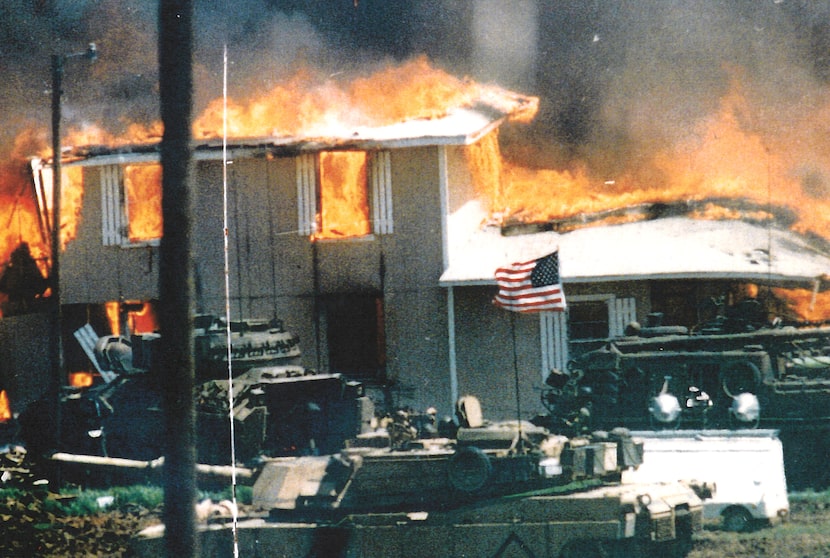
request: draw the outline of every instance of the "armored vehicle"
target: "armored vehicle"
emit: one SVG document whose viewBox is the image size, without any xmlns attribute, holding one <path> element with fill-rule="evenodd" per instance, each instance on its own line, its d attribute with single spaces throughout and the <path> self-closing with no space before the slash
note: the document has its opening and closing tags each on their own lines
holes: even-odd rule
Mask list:
<svg viewBox="0 0 830 558">
<path fill-rule="evenodd" d="M 198 316 L 195 323 L 195 358 L 198 389 L 194 395 L 197 413 L 197 448 L 199 462 L 207 464 L 230 464 L 230 435 L 229 388 L 227 356 L 231 353 L 233 371 L 235 454 L 238 463 L 246 463 L 262 456 L 280 456 L 339 451 L 346 440 L 369 428 L 374 409 L 361 384 L 347 379 L 340 374 L 320 373 L 299 365 L 300 350 L 298 337 L 273 321 L 250 319 L 230 323 L 231 352 L 227 346 L 228 332 L 224 320 L 211 316 Z M 163 454 L 164 426 L 161 408 L 162 388 L 152 361 L 159 338 L 157 334 L 135 335 L 128 339 L 112 336 L 91 339 L 87 331 L 89 354 L 104 381 L 87 388 L 65 387 L 60 397 L 60 439 L 57 447 L 52 447 L 55 406 L 53 401 L 43 399 L 30 404 L 19 417 L 21 435 L 31 456 L 40 456 L 52 451 L 144 461 L 156 459 Z"/>
<path fill-rule="evenodd" d="M 726 319 L 695 332 L 673 326 L 663 326 L 656 315 L 645 327 L 630 325 L 626 336 L 609 340 L 601 347 L 578 356 L 569 363 L 567 372 L 553 371 L 547 379 L 541 397 L 547 413 L 533 421 L 564 433 L 622 425 L 634 429 L 668 429 L 685 428 L 708 429 L 765 428 L 780 430 L 788 462 L 809 476 L 814 472 L 804 468 L 811 458 L 802 454 L 817 443 L 826 445 L 830 415 L 830 328 L 826 325 L 795 325 L 767 324 L 754 326 L 743 320 L 740 326 Z M 794 468 L 792 479 L 799 479 L 799 472 Z"/>
<path fill-rule="evenodd" d="M 358 437 L 336 455 L 267 459 L 253 486 L 253 503 L 260 516 L 243 518 L 236 524 L 211 523 L 200 529 L 200 552 L 213 556 L 234 556 L 234 540 L 238 541 L 238 555 L 310 556 L 377 557 L 400 556 L 443 556 L 634 557 L 652 554 L 683 556 L 689 549 L 693 534 L 702 528 L 702 503 L 691 488 L 680 483 L 620 484 L 621 471 L 642 464 L 642 444 L 622 430 L 568 439 L 526 422 L 510 421 L 458 428 L 455 438 L 411 439 L 395 448 L 393 437 L 382 432 Z M 163 527 L 143 531 L 135 542 L 136 556 L 152 556 L 161 552 Z"/>
<path fill-rule="evenodd" d="M 713 430 L 631 431 L 632 436 L 643 441 L 643 466 L 623 472 L 623 482 L 649 482 L 669 480 L 694 480 L 700 487 L 709 489 L 698 493 L 702 497 L 704 520 L 719 520 L 723 529 L 729 531 L 749 531 L 758 527 L 775 525 L 788 519 L 790 506 L 787 491 L 782 445 L 775 431 L 757 429 L 753 430 Z"/>
</svg>

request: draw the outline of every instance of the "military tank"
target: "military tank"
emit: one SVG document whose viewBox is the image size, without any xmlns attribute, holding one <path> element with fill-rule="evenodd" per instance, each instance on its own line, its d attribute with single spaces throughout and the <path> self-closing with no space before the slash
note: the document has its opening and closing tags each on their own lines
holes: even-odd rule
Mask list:
<svg viewBox="0 0 830 558">
<path fill-rule="evenodd" d="M 660 314 L 651 315 L 645 326 L 631 324 L 623 337 L 608 340 L 603 346 L 573 358 L 566 371 L 554 371 L 547 377 L 541 397 L 546 413 L 533 420 L 558 432 L 569 433 L 621 425 L 634 429 L 725 429 L 762 428 L 779 430 L 797 482 L 800 470 L 805 476 L 816 478 L 810 462 L 809 447 L 826 447 L 830 417 L 830 327 L 823 324 L 769 324 L 745 318 L 753 312 L 747 311 L 715 321 L 693 333 L 681 327 L 662 325 Z"/>
<path fill-rule="evenodd" d="M 570 439 L 524 421 L 486 422 L 464 421 L 452 438 L 400 438 L 389 430 L 359 435 L 335 455 L 267 459 L 253 486 L 253 505 L 259 516 L 241 518 L 237 523 L 208 523 L 199 531 L 200 553 L 213 556 L 233 556 L 236 539 L 239 555 L 267 554 L 286 557 L 335 556 L 368 558 L 394 556 L 444 556 L 633 557 L 649 555 L 684 556 L 689 549 L 693 535 L 701 529 L 702 503 L 691 487 L 678 483 L 627 485 L 619 483 L 622 471 L 642 464 L 642 443 L 621 429 Z M 142 531 L 133 547 L 136 556 L 154 556 L 163 551 L 163 527 Z"/>
<path fill-rule="evenodd" d="M 230 415 L 234 423 L 236 463 L 246 464 L 262 456 L 279 456 L 338 451 L 346 440 L 369 428 L 374 409 L 361 384 L 338 374 L 323 373 L 301 366 L 299 338 L 274 320 L 250 319 L 227 322 L 217 316 L 201 315 L 195 318 L 194 336 L 197 388 L 194 398 L 197 415 L 197 450 L 199 463 L 213 465 L 230 464 Z M 21 436 L 31 456 L 47 455 L 55 452 L 141 461 L 155 460 L 163 454 L 164 426 L 161 385 L 152 361 L 160 338 L 158 334 L 133 335 L 130 339 L 110 335 L 92 338 L 87 331 L 89 355 L 104 380 L 87 388 L 65 387 L 60 395 L 60 438 L 57 448 L 53 446 L 52 428 L 56 422 L 54 401 L 44 398 L 29 405 L 19 417 Z M 228 380 L 228 353 L 232 358 L 233 380 Z M 231 413 L 228 393 L 233 383 L 234 405 Z"/>
</svg>

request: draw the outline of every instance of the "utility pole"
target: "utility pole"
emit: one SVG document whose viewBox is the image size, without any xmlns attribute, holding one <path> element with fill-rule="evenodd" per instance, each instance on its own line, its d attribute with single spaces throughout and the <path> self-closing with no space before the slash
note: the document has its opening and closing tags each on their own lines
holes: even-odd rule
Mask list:
<svg viewBox="0 0 830 558">
<path fill-rule="evenodd" d="M 197 494 L 195 467 L 196 463 L 194 386 L 195 382 L 193 347 L 193 292 L 191 241 L 192 204 L 191 179 L 192 160 L 191 131 L 193 85 L 192 80 L 192 0 L 159 0 L 159 56 L 161 117 L 164 129 L 160 150 L 162 170 L 162 203 L 163 233 L 160 246 L 159 279 L 160 306 L 159 313 L 161 361 L 154 372 L 162 384 L 166 443 L 164 473 L 164 502 L 165 548 L 168 556 L 176 558 L 196 558 L 198 548 L 196 533 L 195 508 Z"/>
<path fill-rule="evenodd" d="M 51 100 L 52 156 L 52 189 L 51 236 L 51 258 L 50 283 L 52 307 L 50 357 L 52 367 L 51 380 L 53 393 L 50 394 L 54 401 L 55 407 L 53 441 L 55 449 L 59 448 L 61 441 L 61 420 L 60 397 L 61 391 L 66 382 L 64 370 L 64 362 L 62 332 L 62 310 L 60 280 L 60 224 L 62 191 L 61 130 L 62 111 L 61 106 L 64 68 L 65 60 L 82 57 L 94 62 L 98 53 L 95 43 L 90 43 L 86 51 L 67 54 L 52 54 L 51 59 L 52 93 Z"/>
</svg>

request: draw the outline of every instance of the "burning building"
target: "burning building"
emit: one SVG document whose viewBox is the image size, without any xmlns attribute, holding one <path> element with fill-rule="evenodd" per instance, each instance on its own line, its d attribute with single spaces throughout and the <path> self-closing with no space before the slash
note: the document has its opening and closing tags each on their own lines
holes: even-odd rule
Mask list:
<svg viewBox="0 0 830 558">
<path fill-rule="evenodd" d="M 624 9 L 568 1 L 549 11 L 536 2 L 521 2 L 505 15 L 490 1 L 441 10 L 465 23 L 464 44 L 459 44 L 456 26 L 430 12 L 434 2 L 413 2 L 399 21 L 420 22 L 438 35 L 399 30 L 411 43 L 396 56 L 431 50 L 434 58 L 540 98 L 536 99 L 449 76 L 420 58 L 345 81 L 334 68 L 313 69 L 324 49 L 307 18 L 279 15 L 280 29 L 302 30 L 306 38 L 285 57 L 301 67 L 281 76 L 252 72 L 238 82 L 248 95 L 208 101 L 195 124 L 197 253 L 193 264 L 199 311 L 214 312 L 224 307 L 223 210 L 227 208 L 231 309 L 235 316 L 275 315 L 300 334 L 308 366 L 343 372 L 372 382 L 396 404 L 448 408 L 458 394 L 476 392 L 492 417 L 513 417 L 514 369 L 518 369 L 522 408 L 536 409 L 536 387 L 551 368 L 652 313 L 663 312 L 666 322 L 691 327 L 707 318 L 711 301 L 737 301 L 753 288 L 767 301 L 768 317 L 825 319 L 821 300 L 828 263 L 825 179 L 827 164 L 821 127 L 826 120 L 826 63 L 819 59 L 827 14 L 796 10 L 788 4 L 714 10 L 705 17 L 676 2 L 654 2 L 648 22 Z M 149 123 L 112 134 L 86 125 L 65 155 L 62 282 L 68 332 L 91 319 L 98 329 L 152 328 L 152 304 L 157 296 L 159 205 L 158 128 Z M 558 248 L 569 312 L 511 318 L 491 305 L 496 267 Z M 49 152 L 30 167 L 39 207 L 23 212 L 34 230 L 48 226 Z M 378 3 L 360 2 L 346 26 L 373 38 Z M 131 81 L 114 90 L 150 96 L 152 80 L 137 70 L 141 62 L 122 52 Z M 34 233 L 28 241 L 46 273 L 48 247 Z M 809 41 L 786 41 L 788 28 L 809 23 Z M 337 9 L 316 3 L 322 19 L 331 22 Z M 122 69 L 104 54 L 104 71 L 113 76 Z M 245 36 L 251 47 L 266 47 L 265 35 Z M 230 139 L 227 162 L 222 159 L 222 128 Z M 529 125 L 505 122 L 535 115 Z M 266 56 L 247 60 L 258 70 Z M 67 359 L 85 367 L 82 353 Z M 228 203 L 222 206 L 226 170 Z M 21 140 L 29 156 L 39 151 Z M 441 39 L 456 49 L 437 49 Z M 200 82 L 211 73 L 204 62 Z M 142 114 L 134 102 L 128 116 Z M 787 102 L 797 90 L 800 103 Z"/>
<path fill-rule="evenodd" d="M 692 327 L 719 310 L 701 306 L 707 300 L 737 301 L 750 285 L 823 291 L 823 276 L 830 267 L 830 250 L 822 240 L 793 229 L 795 218 L 786 208 L 724 196 L 681 201 L 628 199 L 628 206 L 581 209 L 575 217 L 531 213 L 537 201 L 525 201 L 516 212 L 517 194 L 534 192 L 532 186 L 517 187 L 521 170 L 502 158 L 498 141 L 503 129 L 515 133 L 537 113 L 538 99 L 455 78 L 419 58 L 321 94 L 302 76 L 252 103 L 211 104 L 195 124 L 196 240 L 193 267 L 199 312 L 221 313 L 228 295 L 233 316 L 279 317 L 302 338 L 306 366 L 340 373 L 367 383 L 384 406 L 440 406 L 448 410 L 459 395 L 476 392 L 494 416 L 509 417 L 516 413 L 514 375 L 517 370 L 520 406 L 536 408 L 536 389 L 552 368 L 565 369 L 570 358 L 660 311 L 670 323 Z M 77 201 L 65 233 L 62 261 L 62 298 L 68 316 L 87 317 L 90 309 L 130 300 L 133 311 L 150 309 L 158 296 L 157 266 L 160 219 L 160 172 L 156 142 L 128 143 L 77 147 L 64 155 L 65 181 Z M 491 304 L 495 269 L 511 262 L 539 257 L 558 247 L 569 312 L 547 312 L 514 318 Z M 48 159 L 31 163 L 36 193 L 50 184 Z M 722 219 L 724 210 L 749 213 L 744 219 Z M 225 292 L 224 257 L 230 266 L 230 290 Z M 290 100 L 297 111 L 272 111 Z M 771 290 L 762 290 L 773 314 Z M 534 178 L 552 183 L 542 170 Z M 228 143 L 218 132 L 228 125 Z M 563 201 L 554 195 L 546 209 Z M 48 206 L 42 203 L 43 221 L 48 219 Z"/>
</svg>

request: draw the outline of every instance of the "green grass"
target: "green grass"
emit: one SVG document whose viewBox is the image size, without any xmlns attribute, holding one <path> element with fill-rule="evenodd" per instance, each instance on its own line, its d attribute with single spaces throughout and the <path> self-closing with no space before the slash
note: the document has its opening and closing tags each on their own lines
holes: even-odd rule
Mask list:
<svg viewBox="0 0 830 558">
<path fill-rule="evenodd" d="M 812 490 L 808 490 L 789 493 L 789 499 L 791 503 L 797 503 L 819 505 L 825 505 L 830 504 L 830 489 L 819 492 Z"/>
<path fill-rule="evenodd" d="M 76 516 L 92 515 L 103 510 L 99 499 L 112 497 L 112 503 L 105 508 L 126 510 L 137 507 L 152 510 L 162 505 L 164 500 L 164 491 L 162 487 L 154 485 L 133 485 L 102 489 L 64 489 L 58 495 L 44 492 L 39 495 L 45 510 L 57 514 Z M 0 488 L 0 501 L 20 500 L 27 496 L 31 497 L 31 492 L 19 488 L 12 487 L 8 488 Z M 199 491 L 198 500 L 210 499 L 216 502 L 232 499 L 232 489 L 228 487 L 220 491 Z M 239 504 L 250 504 L 252 497 L 251 486 L 237 486 L 236 499 Z"/>
</svg>

